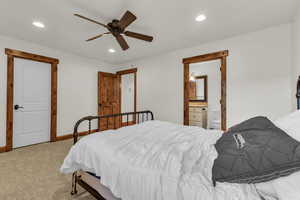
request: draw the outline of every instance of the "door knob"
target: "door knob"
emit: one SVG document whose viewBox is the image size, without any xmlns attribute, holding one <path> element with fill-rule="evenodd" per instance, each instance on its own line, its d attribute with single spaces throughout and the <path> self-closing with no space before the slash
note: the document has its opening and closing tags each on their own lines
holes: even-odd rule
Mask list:
<svg viewBox="0 0 300 200">
<path fill-rule="evenodd" d="M 20 109 L 24 109 L 24 107 L 17 105 L 15 105 L 14 108 L 16 110 Z"/>
</svg>

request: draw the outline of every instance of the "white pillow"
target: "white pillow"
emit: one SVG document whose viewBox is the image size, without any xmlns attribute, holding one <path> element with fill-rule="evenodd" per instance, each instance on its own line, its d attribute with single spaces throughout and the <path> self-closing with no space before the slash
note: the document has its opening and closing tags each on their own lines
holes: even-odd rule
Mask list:
<svg viewBox="0 0 300 200">
<path fill-rule="evenodd" d="M 280 128 L 296 140 L 300 142 L 300 110 L 298 110 L 294 112 L 277 120 L 274 122 L 276 126 L 277 126 Z"/>
<path fill-rule="evenodd" d="M 278 200 L 279 196 L 278 198 L 278 195 L 276 191 L 276 188 L 274 188 L 274 185 L 272 181 L 268 182 L 255 184 L 255 189 L 256 187 L 257 191 L 261 197 L 262 196 L 265 200 Z"/>
<path fill-rule="evenodd" d="M 300 192 L 299 188 L 300 180 L 300 172 L 296 172 L 288 176 L 279 178 L 268 182 L 263 183 L 255 184 L 258 191 L 266 200 L 271 200 L 275 199 L 284 200 L 300 200 Z M 290 114 L 279 119 L 274 122 L 276 126 L 280 128 L 296 140 L 300 142 L 300 109 Z"/>
<path fill-rule="evenodd" d="M 260 195 L 261 195 L 267 200 L 279 199 L 280 200 L 299 200 L 300 198 L 300 192 L 299 188 L 300 178 L 300 172 L 295 172 L 297 173 L 294 173 L 289 176 L 279 178 L 268 182 L 256 184 L 256 187 Z"/>
</svg>

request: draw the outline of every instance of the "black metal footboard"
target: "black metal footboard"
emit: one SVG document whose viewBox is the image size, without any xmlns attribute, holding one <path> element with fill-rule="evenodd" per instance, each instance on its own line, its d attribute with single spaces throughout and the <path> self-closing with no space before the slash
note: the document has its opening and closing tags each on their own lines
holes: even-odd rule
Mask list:
<svg viewBox="0 0 300 200">
<path fill-rule="evenodd" d="M 78 131 L 78 129 L 81 124 L 82 123 L 87 121 L 88 123 L 88 130 L 87 134 L 91 134 L 91 122 L 94 120 L 98 120 L 99 131 L 107 130 L 112 129 L 116 129 L 125 126 L 142 123 L 142 122 L 150 120 L 154 120 L 154 116 L 152 112 L 148 110 L 147 111 L 131 112 L 114 114 L 110 115 L 96 116 L 90 116 L 84 117 L 77 121 L 75 125 L 73 134 L 74 144 L 78 141 L 80 135 Z"/>
<path fill-rule="evenodd" d="M 152 112 L 150 111 L 140 111 L 138 112 L 133 112 L 114 114 L 110 115 L 96 116 L 90 116 L 84 117 L 77 121 L 74 128 L 73 139 L 74 137 L 74 145 L 78 140 L 80 136 L 80 135 L 78 131 L 79 126 L 84 122 L 88 121 L 88 130 L 85 134 L 90 134 L 92 133 L 91 128 L 91 122 L 94 120 L 98 120 L 98 126 L 99 131 L 107 130 L 112 129 L 116 129 L 125 126 L 127 126 L 141 123 L 145 121 L 154 120 L 154 116 Z M 85 189 L 93 196 L 97 199 L 100 200 L 104 200 L 104 198 L 95 190 L 81 179 L 81 177 L 76 173 L 78 172 L 74 172 L 72 178 L 72 188 L 71 195 L 73 195 L 77 194 L 77 184 L 81 185 L 84 189 Z"/>
</svg>

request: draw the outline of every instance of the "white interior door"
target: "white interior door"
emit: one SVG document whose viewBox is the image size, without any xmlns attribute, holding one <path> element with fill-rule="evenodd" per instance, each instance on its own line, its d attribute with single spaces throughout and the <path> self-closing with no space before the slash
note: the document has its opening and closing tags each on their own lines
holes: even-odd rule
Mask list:
<svg viewBox="0 0 300 200">
<path fill-rule="evenodd" d="M 132 73 L 128 74 L 126 74 L 121 76 L 121 111 L 122 113 L 129 112 L 134 112 L 135 108 L 134 107 L 134 93 L 135 89 L 134 80 L 134 74 Z M 130 115 L 128 119 L 129 121 L 133 121 L 132 117 L 134 116 Z M 126 122 L 127 120 L 126 116 L 124 116 L 122 122 Z"/>
<path fill-rule="evenodd" d="M 29 145 L 50 141 L 50 123 L 51 93 L 51 65 L 46 63 L 39 62 L 28 60 L 15 58 L 14 63 L 14 115 L 13 148 L 16 148 Z"/>
</svg>

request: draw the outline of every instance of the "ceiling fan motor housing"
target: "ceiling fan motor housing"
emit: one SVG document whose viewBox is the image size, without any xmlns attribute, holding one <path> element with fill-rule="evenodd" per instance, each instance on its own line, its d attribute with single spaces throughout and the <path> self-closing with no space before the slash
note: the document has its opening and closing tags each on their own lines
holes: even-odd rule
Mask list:
<svg viewBox="0 0 300 200">
<path fill-rule="evenodd" d="M 123 33 L 124 31 L 124 29 L 120 27 L 120 23 L 119 23 L 120 21 L 116 19 L 115 18 L 112 22 L 107 24 L 108 28 L 109 31 L 112 32 L 113 35 L 116 36 L 117 36 Z"/>
</svg>

